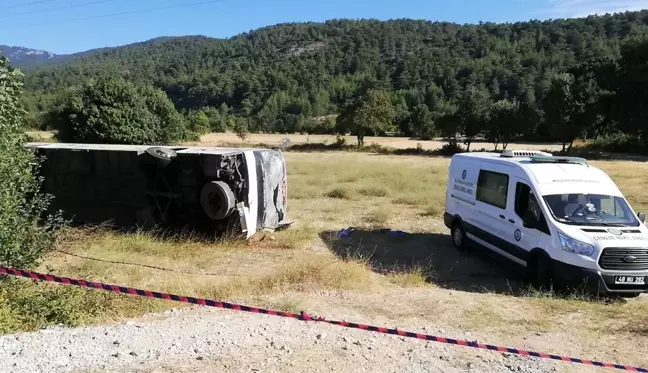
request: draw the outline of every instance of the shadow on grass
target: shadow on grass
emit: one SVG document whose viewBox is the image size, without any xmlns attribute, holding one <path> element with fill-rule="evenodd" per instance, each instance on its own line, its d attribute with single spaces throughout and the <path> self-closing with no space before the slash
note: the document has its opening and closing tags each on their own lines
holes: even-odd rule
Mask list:
<svg viewBox="0 0 648 373">
<path fill-rule="evenodd" d="M 406 273 L 422 269 L 427 275 L 427 280 L 443 288 L 482 293 L 488 292 L 521 295 L 529 288 L 520 275 L 516 274 L 492 259 L 478 253 L 459 252 L 453 247 L 449 236 L 445 234 L 427 233 L 411 233 L 401 234 L 387 230 L 371 230 L 355 229 L 347 235 L 340 237 L 339 232 L 329 231 L 321 232 L 320 236 L 332 252 L 342 260 L 366 260 L 375 272 L 382 274 L 393 273 Z"/>
<path fill-rule="evenodd" d="M 71 220 L 68 220 L 66 225 L 67 231 L 71 234 L 81 234 L 89 236 L 95 235 L 99 235 L 110 232 L 126 236 L 131 235 L 144 235 L 149 237 L 154 240 L 183 243 L 189 242 L 206 244 L 223 243 L 245 242 L 245 235 L 241 233 L 236 225 L 220 226 L 209 226 L 198 224 L 191 226 L 170 225 L 166 226 L 157 225 L 151 226 L 142 226 L 127 224 L 117 224 L 112 221 L 108 221 L 101 223 L 83 223 Z"/>
<path fill-rule="evenodd" d="M 398 273 L 410 273 L 421 270 L 427 275 L 425 280 L 442 288 L 478 293 L 495 293 L 518 297 L 553 298 L 598 301 L 608 303 L 626 300 L 618 297 L 595 297 L 577 289 L 567 292 L 541 292 L 534 289 L 519 269 L 477 250 L 461 252 L 454 248 L 449 235 L 436 233 L 409 233 L 393 231 L 386 229 L 367 230 L 356 228 L 339 231 L 321 231 L 320 236 L 332 252 L 342 260 L 357 260 L 366 261 L 374 272 L 381 274 Z"/>
</svg>

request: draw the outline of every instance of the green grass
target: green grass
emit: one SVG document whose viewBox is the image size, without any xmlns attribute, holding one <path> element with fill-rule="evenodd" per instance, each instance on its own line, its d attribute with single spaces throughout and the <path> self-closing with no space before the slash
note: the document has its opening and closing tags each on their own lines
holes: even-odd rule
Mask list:
<svg viewBox="0 0 648 373">
<path fill-rule="evenodd" d="M 130 297 L 99 291 L 92 291 L 74 287 L 42 283 L 34 283 L 21 279 L 5 279 L 0 282 L 0 334 L 18 331 L 34 331 L 46 326 L 53 325 L 77 326 L 126 317 L 138 316 L 144 313 L 160 311 L 166 308 L 164 301 Z"/>
</svg>

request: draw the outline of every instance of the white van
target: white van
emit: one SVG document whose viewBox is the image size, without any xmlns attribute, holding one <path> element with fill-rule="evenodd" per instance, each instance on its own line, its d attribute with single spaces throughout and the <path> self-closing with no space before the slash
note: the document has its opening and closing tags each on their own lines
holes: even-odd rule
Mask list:
<svg viewBox="0 0 648 373">
<path fill-rule="evenodd" d="M 527 273 L 536 287 L 547 287 L 551 284 L 570 287 L 575 286 L 597 293 L 616 293 L 627 296 L 635 296 L 648 291 L 648 228 L 644 225 L 645 213 L 636 214 L 616 185 L 604 171 L 587 164 L 586 159 L 571 157 L 556 157 L 543 152 L 520 150 L 507 150 L 501 153 L 466 153 L 453 156 L 449 169 L 444 223 L 450 229 L 454 246 L 462 250 L 469 247 L 485 248 L 489 252 L 516 264 Z"/>
</svg>

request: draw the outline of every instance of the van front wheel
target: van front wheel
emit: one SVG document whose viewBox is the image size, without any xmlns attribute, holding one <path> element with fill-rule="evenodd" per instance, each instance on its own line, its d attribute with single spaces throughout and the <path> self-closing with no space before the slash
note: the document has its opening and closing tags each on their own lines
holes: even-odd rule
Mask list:
<svg viewBox="0 0 648 373">
<path fill-rule="evenodd" d="M 457 249 L 463 251 L 467 250 L 468 246 L 467 239 L 463 225 L 459 222 L 455 222 L 452 226 L 451 231 L 451 235 L 453 246 Z"/>
<path fill-rule="evenodd" d="M 528 268 L 530 277 L 532 284 L 537 290 L 541 291 L 545 291 L 550 290 L 553 280 L 553 274 L 550 261 L 543 255 L 537 253 L 529 262 L 529 266 Z"/>
</svg>

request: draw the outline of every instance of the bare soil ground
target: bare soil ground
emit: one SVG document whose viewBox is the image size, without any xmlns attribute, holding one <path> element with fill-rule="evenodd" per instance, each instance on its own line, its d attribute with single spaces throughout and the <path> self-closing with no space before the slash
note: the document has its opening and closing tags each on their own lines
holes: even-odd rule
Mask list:
<svg viewBox="0 0 648 373">
<path fill-rule="evenodd" d="M 301 310 L 331 318 L 420 331 L 448 337 L 476 339 L 481 342 L 648 367 L 648 303 L 647 297 L 615 302 L 591 301 L 576 295 L 566 298 L 533 292 L 524 281 L 493 260 L 471 253 L 459 254 L 452 247 L 441 219 L 444 206 L 448 159 L 340 153 L 312 154 L 287 153 L 289 214 L 297 223 L 289 230 L 270 235 L 260 235 L 250 242 L 207 243 L 196 241 L 170 242 L 146 233 L 124 235 L 108 232 L 73 231 L 58 247 L 77 256 L 52 253 L 39 270 L 91 280 L 293 311 Z M 276 331 L 293 354 L 267 348 L 265 337 L 246 339 L 241 348 L 217 349 L 200 361 L 173 357 L 113 365 L 107 358 L 104 369 L 119 371 L 251 371 L 244 361 L 268 362 L 261 371 L 432 371 L 531 371 L 598 371 L 562 364 L 509 363 L 510 358 L 457 346 L 425 348 L 426 343 L 393 341 L 373 350 L 350 343 L 346 351 L 340 341 L 316 345 L 312 335 L 298 336 L 303 330 L 289 322 Z M 641 162 L 591 162 L 609 173 L 638 211 L 647 211 L 648 199 L 645 187 L 648 164 Z M 117 297 L 91 304 L 101 310 L 82 322 L 96 325 L 168 309 L 173 303 Z M 189 317 L 198 344 L 206 341 L 214 330 L 212 322 L 230 323 L 229 318 L 206 321 L 206 328 L 194 329 L 203 321 Z M 174 341 L 161 335 L 163 328 L 153 327 L 142 343 L 156 343 L 160 349 L 172 350 Z M 232 325 L 247 325 L 243 332 L 257 333 L 259 327 L 253 314 L 251 318 L 231 319 Z M 207 273 L 211 275 L 187 274 L 108 262 L 117 261 L 160 266 L 174 270 Z M 222 334 L 222 344 L 240 341 L 238 333 Z M 351 226 L 356 228 L 347 238 L 336 238 L 337 231 Z M 77 331 L 55 334 L 63 342 Z M 29 358 L 12 356 L 13 361 L 23 365 Z M 406 231 L 407 235 L 393 235 L 384 229 Z M 384 341 L 392 336 L 358 337 Z M 333 336 L 337 332 L 320 329 L 316 332 Z M 183 316 L 167 321 L 174 325 L 181 322 Z M 78 256 L 98 258 L 104 261 L 84 259 Z M 359 367 L 352 362 L 364 361 Z"/>
</svg>

